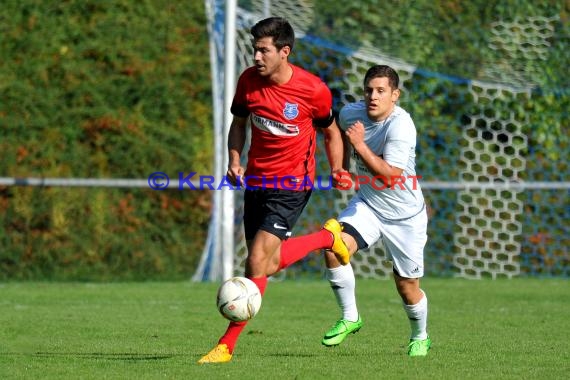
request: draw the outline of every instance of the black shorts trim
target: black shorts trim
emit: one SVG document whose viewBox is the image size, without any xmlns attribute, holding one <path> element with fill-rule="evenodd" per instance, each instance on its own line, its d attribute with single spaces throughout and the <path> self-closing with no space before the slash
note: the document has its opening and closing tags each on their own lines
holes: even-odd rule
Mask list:
<svg viewBox="0 0 570 380">
<path fill-rule="evenodd" d="M 343 231 L 354 238 L 357 244 L 358 251 L 359 250 L 360 250 L 368 248 L 368 245 L 361 235 L 353 226 L 348 223 L 344 222 L 340 222 L 341 226 L 343 227 Z"/>
</svg>

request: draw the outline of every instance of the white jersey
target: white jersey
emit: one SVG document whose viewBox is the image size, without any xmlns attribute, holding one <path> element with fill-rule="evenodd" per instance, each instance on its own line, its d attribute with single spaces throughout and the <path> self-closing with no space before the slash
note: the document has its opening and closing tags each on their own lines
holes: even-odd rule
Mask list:
<svg viewBox="0 0 570 380">
<path fill-rule="evenodd" d="M 341 109 L 339 116 L 339 125 L 342 130 L 346 130 L 357 121 L 361 121 L 365 128 L 365 143 L 376 155 L 381 156 L 389 164 L 395 167 L 403 169 L 401 182 L 389 187 L 385 186 L 379 179 L 372 181 L 374 176 L 356 152 L 353 153 L 358 176 L 371 179 L 367 184 L 363 179 L 357 194 L 380 218 L 391 220 L 400 220 L 410 218 L 421 212 L 424 207 L 424 199 L 415 169 L 416 128 L 410 115 L 397 105 L 387 119 L 377 122 L 372 121 L 367 117 L 366 105 L 364 101 L 348 104 Z"/>
</svg>

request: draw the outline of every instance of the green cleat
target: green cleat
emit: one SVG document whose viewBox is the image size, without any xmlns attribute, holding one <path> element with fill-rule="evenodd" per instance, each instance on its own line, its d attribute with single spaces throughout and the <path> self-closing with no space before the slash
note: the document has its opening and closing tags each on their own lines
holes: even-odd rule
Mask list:
<svg viewBox="0 0 570 380">
<path fill-rule="evenodd" d="M 411 357 L 421 357 L 426 356 L 431 346 L 431 340 L 428 335 L 427 339 L 421 340 L 410 340 L 409 344 L 408 345 L 408 355 Z"/>
<path fill-rule="evenodd" d="M 353 334 L 359 331 L 363 324 L 362 320 L 359 315 L 357 322 L 352 322 L 345 319 L 340 319 L 325 335 L 322 340 L 322 344 L 326 346 L 334 346 L 338 345 L 344 341 L 348 334 L 353 333 Z"/>
</svg>

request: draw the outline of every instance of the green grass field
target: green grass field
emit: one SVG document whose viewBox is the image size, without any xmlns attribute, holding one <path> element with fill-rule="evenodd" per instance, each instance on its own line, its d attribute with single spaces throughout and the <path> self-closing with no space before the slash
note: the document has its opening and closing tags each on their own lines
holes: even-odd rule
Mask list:
<svg viewBox="0 0 570 380">
<path fill-rule="evenodd" d="M 326 348 L 320 345 L 322 334 L 339 316 L 333 294 L 325 281 L 298 281 L 270 282 L 260 314 L 249 324 L 239 342 L 232 362 L 218 365 L 199 365 L 195 362 L 214 345 L 227 324 L 214 307 L 217 284 L 173 283 L 115 283 L 109 284 L 27 283 L 0 283 L 0 379 L 9 379 L 371 379 L 566 379 L 570 371 L 570 288 L 567 280 L 539 279 L 493 280 L 427 279 L 422 282 L 430 303 L 429 331 L 434 343 L 428 357 L 411 359 L 404 354 L 410 328 L 391 281 L 358 280 L 359 308 L 365 323 L 363 329 L 337 348 Z"/>
</svg>

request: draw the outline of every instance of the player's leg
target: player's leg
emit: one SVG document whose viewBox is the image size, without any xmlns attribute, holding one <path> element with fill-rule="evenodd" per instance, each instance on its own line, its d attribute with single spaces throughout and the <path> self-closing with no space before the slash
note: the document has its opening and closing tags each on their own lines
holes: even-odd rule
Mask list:
<svg viewBox="0 0 570 380">
<path fill-rule="evenodd" d="M 248 255 L 246 262 L 245 277 L 250 278 L 258 287 L 263 298 L 268 281 L 267 269 L 270 265 L 275 252 L 279 252 L 279 247 L 281 243 L 281 239 L 271 233 L 261 230 L 259 230 L 252 242 L 248 246 Z M 228 348 L 229 352 L 233 354 L 238 339 L 248 322 L 230 322 L 226 331 L 223 336 L 219 339 L 219 344 L 225 344 Z"/>
<path fill-rule="evenodd" d="M 384 235 L 383 239 L 385 248 L 388 254 L 392 259 L 394 267 L 394 279 L 397 291 L 403 301 L 403 308 L 409 320 L 411 331 L 408 352 L 409 356 L 426 356 L 431 345 L 431 341 L 427 333 L 428 301 L 426 294 L 420 287 L 420 278 L 424 275 L 423 251 L 427 238 L 426 232 L 427 218 L 425 211 L 418 215 L 405 221 L 389 223 L 384 224 Z"/>
<path fill-rule="evenodd" d="M 325 274 L 341 311 L 341 317 L 325 334 L 322 340 L 322 344 L 326 346 L 335 346 L 343 342 L 348 335 L 359 331 L 362 326 L 362 320 L 358 312 L 355 292 L 356 282 L 353 269 L 350 263 L 346 265 L 341 265 L 334 253 L 330 251 L 326 251 L 324 256 L 327 268 Z M 349 247 L 356 245 L 352 237 L 345 237 L 345 241 Z"/>
<path fill-rule="evenodd" d="M 344 266 L 339 262 L 338 257 L 328 250 L 325 254 L 326 275 L 343 316 L 325 333 L 321 344 L 328 346 L 334 346 L 342 343 L 349 334 L 357 332 L 362 326 L 362 321 L 357 308 L 355 291 L 356 283 L 353 269 L 350 263 Z M 380 237 L 376 217 L 365 204 L 360 201 L 358 197 L 353 197 L 347 208 L 341 214 L 339 218 L 343 227 L 342 237 L 349 250 L 350 254 L 354 254 L 357 250 L 366 248 Z"/>
<path fill-rule="evenodd" d="M 408 348 L 408 355 L 413 356 L 425 356 L 430 348 L 431 344 L 431 340 L 427 332 L 428 302 L 427 296 L 420 287 L 420 282 L 419 278 L 410 278 L 402 277 L 394 271 L 394 278 L 398 292 L 403 302 L 403 308 L 409 320 L 411 332 Z"/>
<path fill-rule="evenodd" d="M 271 266 L 267 267 L 267 274 L 272 275 L 298 261 L 306 256 L 313 251 L 320 249 L 325 249 L 335 247 L 336 250 L 343 249 L 344 254 L 348 257 L 348 251 L 340 236 L 341 231 L 337 221 L 333 219 L 327 222 L 338 227 L 332 231 L 327 230 L 327 224 L 318 232 L 297 237 L 291 238 L 291 231 L 309 200 L 312 192 L 308 191 L 301 192 L 276 189 L 267 190 L 267 198 L 264 206 L 267 210 L 265 221 L 259 228 L 282 238 L 283 242 L 277 256 L 273 259 Z"/>
<path fill-rule="evenodd" d="M 431 340 L 427 332 L 428 302 L 427 297 L 424 292 L 420 288 L 419 279 L 405 278 L 395 274 L 394 276 L 399 294 L 402 297 L 404 310 L 410 322 L 411 334 L 408 346 L 408 355 L 414 357 L 426 356 L 431 346 Z"/>
<path fill-rule="evenodd" d="M 272 214 L 266 205 L 271 204 L 272 192 L 268 192 L 268 189 L 259 189 L 255 190 L 246 190 L 244 196 L 244 226 L 248 252 L 246 260 L 246 271 L 245 276 L 253 281 L 258 287 L 263 297 L 267 283 L 267 269 L 274 260 L 275 253 L 279 251 L 281 242 L 288 230 L 277 229 L 281 237 L 262 229 L 265 225 L 270 225 L 269 219 Z M 236 343 L 247 322 L 230 322 L 225 332 L 220 338 L 216 347 L 199 360 L 199 364 L 208 363 L 218 363 L 227 362 L 231 360 Z"/>
<path fill-rule="evenodd" d="M 334 219 L 328 220 L 320 231 L 313 233 L 290 238 L 284 241 L 281 246 L 280 259 L 273 273 L 281 270 L 289 266 L 305 257 L 310 253 L 316 250 L 329 249 L 335 251 L 334 255 L 339 255 L 344 258 L 342 265 L 348 264 L 350 255 L 349 251 L 345 243 L 342 239 L 341 232 L 341 225 Z"/>
<path fill-rule="evenodd" d="M 248 251 L 248 256 L 246 260 L 246 267 L 245 276 L 253 281 L 259 289 L 263 298 L 267 283 L 266 267 L 270 264 L 272 257 L 266 252 L 277 252 L 281 243 L 281 239 L 265 231 L 260 230 L 255 236 L 255 239 L 247 241 Z M 229 323 L 225 332 L 220 338 L 217 345 L 207 354 L 199 360 L 199 364 L 212 363 L 219 363 L 231 361 L 235 346 L 240 335 L 247 325 L 247 321 L 237 322 L 232 322 Z"/>
</svg>

